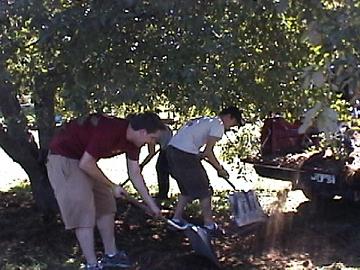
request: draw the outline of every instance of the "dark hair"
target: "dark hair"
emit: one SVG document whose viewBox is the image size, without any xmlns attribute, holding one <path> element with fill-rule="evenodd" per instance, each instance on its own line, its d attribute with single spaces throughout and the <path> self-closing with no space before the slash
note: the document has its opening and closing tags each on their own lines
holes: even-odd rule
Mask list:
<svg viewBox="0 0 360 270">
<path fill-rule="evenodd" d="M 153 133 L 159 130 L 165 130 L 166 127 L 164 123 L 163 123 L 158 115 L 152 112 L 147 112 L 139 114 L 131 115 L 131 117 L 126 118 L 129 120 L 131 127 L 135 130 L 145 129 L 148 133 Z"/>
<path fill-rule="evenodd" d="M 231 117 L 236 119 L 238 124 L 238 126 L 244 126 L 246 122 L 245 121 L 242 116 L 242 111 L 240 111 L 237 107 L 233 106 L 230 106 L 222 110 L 219 114 L 221 117 L 221 115 L 225 115 L 229 114 Z"/>
</svg>

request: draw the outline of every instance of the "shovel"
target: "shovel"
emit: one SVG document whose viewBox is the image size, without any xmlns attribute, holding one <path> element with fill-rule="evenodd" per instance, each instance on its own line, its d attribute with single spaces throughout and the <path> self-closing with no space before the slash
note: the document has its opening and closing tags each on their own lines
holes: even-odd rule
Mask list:
<svg viewBox="0 0 360 270">
<path fill-rule="evenodd" d="M 220 268 L 220 264 L 213 249 L 211 241 L 209 236 L 207 232 L 202 228 L 198 226 L 192 225 L 190 225 L 184 232 L 185 234 L 188 238 L 195 253 L 208 259 L 212 262 L 219 268 Z"/>
<path fill-rule="evenodd" d="M 267 219 L 267 215 L 264 212 L 259 202 L 255 192 L 253 190 L 245 191 L 237 190 L 235 186 L 229 179 L 225 179 L 229 185 L 233 188 L 233 192 L 229 196 L 229 200 L 231 205 L 233 218 L 238 227 L 241 228 L 247 227 L 251 225 L 264 223 Z"/>
<path fill-rule="evenodd" d="M 247 192 L 236 189 L 235 185 L 227 178 L 222 178 L 232 187 L 233 191 L 229 196 L 229 200 L 231 205 L 233 219 L 238 227 L 241 228 L 247 227 L 254 224 L 260 224 L 266 221 L 267 217 L 264 212 L 260 204 L 254 191 L 252 190 L 247 191 Z M 209 160 L 203 159 L 210 164 Z"/>
<path fill-rule="evenodd" d="M 131 180 L 130 177 L 128 178 L 122 183 L 120 183 L 120 186 L 123 187 L 124 186 Z M 158 153 L 160 152 L 160 148 L 158 149 L 154 152 L 154 156 Z M 141 164 L 141 166 L 145 166 L 147 164 Z"/>
<path fill-rule="evenodd" d="M 173 221 L 162 216 L 158 217 L 166 223 L 171 226 L 178 230 L 183 231 L 190 242 L 193 250 L 195 251 L 195 253 L 208 259 L 212 262 L 220 269 L 220 264 L 213 249 L 210 238 L 206 230 L 198 226 L 192 224 L 188 224 L 185 228 L 176 224 Z M 126 200 L 133 205 L 140 208 L 145 211 L 148 215 L 152 216 L 151 212 L 149 208 L 132 197 L 127 196 Z"/>
</svg>

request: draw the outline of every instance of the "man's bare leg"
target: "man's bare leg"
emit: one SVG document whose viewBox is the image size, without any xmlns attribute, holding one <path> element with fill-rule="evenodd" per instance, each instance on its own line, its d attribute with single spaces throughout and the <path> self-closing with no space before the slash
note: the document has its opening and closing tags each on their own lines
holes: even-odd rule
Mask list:
<svg viewBox="0 0 360 270">
<path fill-rule="evenodd" d="M 174 217 L 172 218 L 176 219 L 180 219 L 179 220 L 183 219 L 183 214 L 184 210 L 187 205 L 191 200 L 192 199 L 188 196 L 185 196 L 180 194 L 179 197 L 177 205 L 175 210 Z"/>
<path fill-rule="evenodd" d="M 214 224 L 213 215 L 212 217 L 211 201 L 211 197 L 207 197 L 205 198 L 200 200 L 200 205 L 201 205 L 204 222 L 205 227 L 206 226 L 209 226 L 213 224 Z"/>
<path fill-rule="evenodd" d="M 116 242 L 115 244 L 114 225 L 114 214 L 110 214 L 108 215 L 104 215 L 98 218 L 97 221 L 97 226 L 100 233 L 104 247 L 105 254 L 111 255 L 117 253 Z"/>
<path fill-rule="evenodd" d="M 84 256 L 88 264 L 96 264 L 97 260 L 95 252 L 94 241 L 94 228 L 76 228 L 75 231 L 76 236 L 79 243 Z"/>
</svg>

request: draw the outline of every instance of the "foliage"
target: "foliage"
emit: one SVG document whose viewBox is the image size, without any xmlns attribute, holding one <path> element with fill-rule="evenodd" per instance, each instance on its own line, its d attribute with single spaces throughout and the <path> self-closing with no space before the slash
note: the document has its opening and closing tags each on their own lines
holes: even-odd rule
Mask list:
<svg viewBox="0 0 360 270">
<path fill-rule="evenodd" d="M 160 105 L 165 97 L 175 111 L 185 113 L 194 106 L 200 110 L 206 107 L 217 110 L 221 105 L 235 103 L 249 110 L 263 115 L 277 106 L 295 113 L 300 110 L 294 105 L 293 98 L 305 100 L 314 93 L 304 93 L 296 77 L 306 64 L 309 49 L 299 38 L 305 27 L 295 8 L 288 14 L 278 12 L 276 3 L 265 1 L 252 5 L 236 1 L 198 2 L 181 1 L 162 4 L 143 1 L 132 9 L 125 8 L 124 1 L 84 1 L 80 2 L 27 0 L 14 3 L 3 7 L 4 39 L 8 40 L 3 49 L 7 70 L 22 92 L 30 92 L 35 103 L 37 99 L 36 91 L 40 88 L 56 88 L 58 110 L 68 113 L 80 114 L 95 110 L 111 112 L 122 104 L 133 104 L 139 108 L 153 108 Z"/>
<path fill-rule="evenodd" d="M 338 10 L 325 1 L 323 6 L 312 1 L 306 4 L 295 1 L 258 1 L 250 4 L 242 1 L 170 1 L 163 3 L 140 1 L 54 1 L 26 0 L 2 5 L 3 51 L 7 72 L 1 73 L 18 85 L 19 95 L 30 92 L 35 103 L 38 89 L 56 89 L 57 110 L 68 116 L 86 113 L 90 111 L 123 112 L 121 105 L 126 104 L 130 111 L 136 110 L 153 109 L 164 103 L 169 103 L 167 110 L 191 114 L 192 108 L 196 108 L 198 114 L 204 107 L 216 111 L 221 105 L 234 103 L 243 107 L 250 117 L 263 116 L 270 111 L 285 111 L 291 118 L 300 115 L 304 109 L 311 107 L 315 101 L 331 94 L 324 86 L 325 81 L 322 77 L 327 63 L 332 62 L 328 44 L 321 46 L 315 41 L 327 34 L 331 36 L 328 13 L 337 14 Z M 314 23 L 313 14 L 322 19 Z M 355 12 L 348 7 L 339 4 L 344 9 Z M 324 32 L 319 34 L 318 27 Z"/>
<path fill-rule="evenodd" d="M 238 170 L 241 166 L 241 159 L 251 156 L 255 156 L 259 154 L 260 150 L 260 130 L 262 122 L 259 122 L 248 124 L 241 128 L 238 132 L 232 134 L 227 135 L 228 140 L 222 146 L 222 153 L 221 157 L 228 163 L 233 164 Z"/>
<path fill-rule="evenodd" d="M 310 107 L 316 101 L 332 94 L 327 88 L 339 86 L 346 76 L 339 73 L 349 71 L 341 57 L 347 57 L 347 51 L 356 56 L 356 50 L 352 51 L 354 38 L 347 33 L 357 25 L 348 19 L 340 21 L 345 30 L 335 32 L 341 18 L 357 17 L 356 4 L 351 1 L 351 5 L 333 1 L 301 3 L 297 1 L 260 1 L 251 4 L 238 1 L 194 1 L 170 1 L 164 4 L 141 1 L 129 9 L 128 1 L 54 1 L 26 0 L 2 5 L 3 36 L 2 49 L 7 71 L 2 73 L 3 77 L 11 80 L 19 86 L 19 94 L 31 92 L 34 103 L 37 99 L 36 91 L 40 88 L 56 88 L 58 109 L 64 113 L 80 114 L 95 110 L 111 112 L 122 104 L 133 104 L 135 110 L 143 108 L 152 109 L 162 104 L 164 99 L 172 105 L 170 109 L 184 113 L 194 106 L 200 110 L 207 107 L 215 110 L 224 104 L 237 103 L 251 113 L 265 115 L 269 111 L 283 110 L 293 116 L 299 115 L 305 109 Z M 337 71 L 330 76 L 336 66 Z"/>
<path fill-rule="evenodd" d="M 359 10 L 359 1 L 352 1 L 343 0 L 339 1 L 310 1 L 314 6 L 311 13 L 309 11 L 307 18 L 309 27 L 307 31 L 304 35 L 304 39 L 308 42 L 313 45 L 312 61 L 310 63 L 315 65 L 308 70 L 312 70 L 313 81 L 316 86 L 321 86 L 325 84 L 332 90 L 342 94 L 344 98 L 353 103 L 359 96 L 359 73 L 358 68 L 359 60 L 358 56 L 360 43 L 357 34 L 358 30 Z"/>
</svg>

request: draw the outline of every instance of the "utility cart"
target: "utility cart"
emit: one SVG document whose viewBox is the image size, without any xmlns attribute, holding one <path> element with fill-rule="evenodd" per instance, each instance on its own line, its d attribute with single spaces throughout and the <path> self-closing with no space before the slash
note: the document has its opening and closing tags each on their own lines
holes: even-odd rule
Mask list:
<svg viewBox="0 0 360 270">
<path fill-rule="evenodd" d="M 253 164 L 254 168 L 258 175 L 265 177 L 282 180 L 291 181 L 294 189 L 301 189 L 310 200 L 328 200 L 336 197 L 351 201 L 356 201 L 360 200 L 360 170 L 352 163 L 356 162 L 356 155 L 350 154 L 348 158 L 342 159 L 337 159 L 331 156 L 327 156 L 324 150 L 314 154 L 309 154 L 304 151 L 309 144 L 316 144 L 318 139 L 316 136 L 312 138 L 312 134 L 301 135 L 297 132 L 301 123 L 290 123 L 281 117 L 275 117 L 266 119 L 261 131 L 261 151 L 259 156 L 255 158 L 248 158 L 242 161 Z"/>
</svg>

